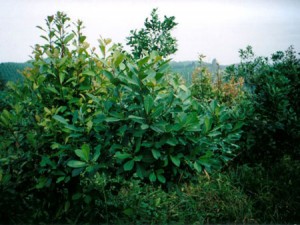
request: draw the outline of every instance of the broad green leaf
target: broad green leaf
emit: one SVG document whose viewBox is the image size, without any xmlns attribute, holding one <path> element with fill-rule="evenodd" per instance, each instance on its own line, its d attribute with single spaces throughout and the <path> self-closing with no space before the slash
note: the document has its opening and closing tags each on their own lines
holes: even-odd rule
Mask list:
<svg viewBox="0 0 300 225">
<path fill-rule="evenodd" d="M 132 208 L 128 208 L 124 210 L 123 209 L 123 213 L 128 216 L 131 217 L 134 215 L 134 210 Z"/>
<path fill-rule="evenodd" d="M 210 168 L 212 165 L 212 159 L 213 153 L 212 151 L 208 151 L 204 154 L 206 155 L 201 156 L 198 161 L 199 164 L 203 166 L 207 169 L 211 169 Z"/>
<path fill-rule="evenodd" d="M 220 131 L 213 131 L 209 133 L 208 136 L 211 137 L 216 137 L 222 134 Z"/>
<path fill-rule="evenodd" d="M 132 78 L 125 76 L 122 77 L 122 80 L 125 84 L 126 82 L 126 85 L 131 86 L 127 84 L 130 84 L 131 84 L 137 87 L 140 87 L 140 84 L 138 78 L 134 75 L 132 75 Z"/>
<path fill-rule="evenodd" d="M 151 110 L 153 106 L 154 102 L 154 101 L 151 95 L 147 95 L 144 99 L 144 106 L 146 113 L 146 114 L 150 114 L 149 113 Z"/>
<path fill-rule="evenodd" d="M 54 119 L 63 124 L 68 125 L 67 120 L 66 122 L 66 118 L 65 120 L 62 116 L 56 115 L 54 115 L 53 118 Z"/>
<path fill-rule="evenodd" d="M 95 102 L 99 104 L 99 99 L 95 96 L 89 93 L 86 94 Z"/>
<path fill-rule="evenodd" d="M 145 130 L 149 128 L 149 125 L 147 124 L 142 124 L 141 127 L 142 130 Z"/>
<path fill-rule="evenodd" d="M 79 37 L 79 42 L 82 43 L 86 40 L 86 36 L 83 36 L 83 35 Z"/>
<path fill-rule="evenodd" d="M 158 133 L 162 133 L 165 132 L 165 123 L 156 123 L 150 126 L 150 128 L 154 131 Z"/>
<path fill-rule="evenodd" d="M 122 120 L 122 119 L 114 117 L 109 117 L 105 118 L 105 121 L 108 122 L 116 122 Z"/>
<path fill-rule="evenodd" d="M 210 105 L 210 109 L 212 110 L 213 113 L 216 109 L 217 105 L 217 101 L 216 100 L 212 100 L 214 101 L 211 101 Z"/>
<path fill-rule="evenodd" d="M 84 168 L 85 167 L 81 167 L 79 168 L 73 169 L 72 172 L 72 177 L 75 177 L 79 175 L 83 172 Z"/>
<path fill-rule="evenodd" d="M 136 169 L 137 173 L 136 171 L 137 176 L 143 179 L 145 175 L 143 174 L 145 174 L 145 170 L 140 164 L 136 164 Z"/>
<path fill-rule="evenodd" d="M 152 154 L 155 159 L 159 159 L 159 158 L 161 155 L 160 151 L 154 149 L 150 150 L 152 151 Z"/>
<path fill-rule="evenodd" d="M 141 67 L 148 62 L 150 57 L 148 56 L 146 57 L 145 57 L 137 61 L 139 67 Z"/>
<path fill-rule="evenodd" d="M 92 161 L 96 162 L 101 154 L 101 145 L 100 144 L 96 146 L 95 149 L 95 153 L 94 153 Z"/>
<path fill-rule="evenodd" d="M 210 129 L 211 131 L 212 123 L 212 119 L 213 118 L 209 117 L 206 116 L 204 120 L 205 128 L 205 132 L 203 133 L 207 133 Z"/>
<path fill-rule="evenodd" d="M 184 91 L 187 92 L 189 91 L 187 87 L 184 85 L 179 85 L 179 88 Z"/>
<path fill-rule="evenodd" d="M 41 166 L 44 167 L 47 165 L 51 166 L 53 170 L 54 169 L 56 168 L 56 164 L 52 161 L 48 158 L 50 157 L 44 156 L 42 156 L 42 159 L 40 163 Z"/>
<path fill-rule="evenodd" d="M 44 81 L 46 78 L 46 76 L 40 76 L 39 78 L 38 76 L 37 83 L 39 85 L 41 85 Z"/>
<path fill-rule="evenodd" d="M 105 58 L 106 49 L 106 46 L 102 43 L 100 41 L 100 45 L 99 46 L 102 54 Z"/>
<path fill-rule="evenodd" d="M 178 168 L 180 165 L 180 159 L 176 156 L 172 156 L 171 154 L 170 158 L 174 165 L 176 165 Z"/>
<path fill-rule="evenodd" d="M 87 162 L 89 160 L 90 148 L 88 144 L 83 144 L 81 148 L 82 152 L 84 153 L 85 159 Z"/>
<path fill-rule="evenodd" d="M 78 192 L 79 193 L 77 193 L 72 196 L 72 200 L 77 200 L 81 198 L 83 194 Z"/>
<path fill-rule="evenodd" d="M 130 63 L 127 63 L 127 65 L 129 69 L 133 74 L 137 74 L 138 72 L 138 71 L 135 66 Z"/>
<path fill-rule="evenodd" d="M 38 182 L 35 187 L 38 189 L 40 189 L 46 186 L 47 180 L 49 180 L 45 177 L 40 177 L 38 180 Z"/>
<path fill-rule="evenodd" d="M 160 81 L 160 80 L 165 74 L 161 72 L 157 72 L 159 73 L 156 73 L 155 77 L 156 81 Z"/>
<path fill-rule="evenodd" d="M 48 87 L 50 86 L 46 87 L 46 89 L 58 95 L 59 95 L 59 92 L 53 87 Z"/>
<path fill-rule="evenodd" d="M 129 115 L 128 118 L 138 123 L 145 124 L 143 123 L 144 119 L 145 118 L 137 116 L 133 115 Z"/>
<path fill-rule="evenodd" d="M 202 173 L 202 169 L 201 165 L 200 165 L 196 162 L 195 161 L 193 165 L 195 170 L 200 173 L 201 171 Z"/>
<path fill-rule="evenodd" d="M 161 114 L 162 114 L 164 110 L 164 106 L 162 105 L 160 105 L 156 107 L 155 106 L 151 115 L 151 117 L 155 118 L 156 117 L 161 116 Z"/>
<path fill-rule="evenodd" d="M 84 202 L 87 204 L 88 204 L 92 201 L 92 197 L 90 195 L 86 195 L 84 198 Z"/>
<path fill-rule="evenodd" d="M 120 53 L 122 52 L 116 51 L 115 50 L 114 57 L 114 63 L 115 67 L 118 67 L 125 57 L 124 54 Z"/>
<path fill-rule="evenodd" d="M 166 141 L 166 143 L 172 146 L 176 146 L 178 144 L 178 140 L 174 137 L 171 138 Z"/>
<path fill-rule="evenodd" d="M 93 120 L 92 122 L 91 120 L 86 123 L 88 134 L 90 132 L 93 127 Z"/>
<path fill-rule="evenodd" d="M 122 70 L 122 71 L 126 69 L 126 66 L 122 61 L 119 66 L 120 70 Z"/>
<path fill-rule="evenodd" d="M 131 154 L 127 153 L 116 152 L 115 157 L 119 159 L 125 159 L 130 158 L 133 156 Z"/>
<path fill-rule="evenodd" d="M 186 129 L 185 130 L 189 132 L 200 132 L 202 130 L 200 126 L 200 124 L 196 124 L 196 125 L 186 127 Z"/>
<path fill-rule="evenodd" d="M 70 207 L 70 201 L 66 201 L 64 207 L 64 212 L 68 212 L 68 211 Z"/>
<path fill-rule="evenodd" d="M 79 87 L 80 92 L 81 91 L 88 90 L 92 87 L 89 85 L 87 85 L 81 84 Z"/>
<path fill-rule="evenodd" d="M 231 135 L 230 133 L 226 139 L 231 141 L 228 142 L 232 143 L 234 141 L 238 141 L 240 139 L 241 135 L 238 133 L 232 133 Z"/>
<path fill-rule="evenodd" d="M 8 120 L 11 120 L 12 118 L 12 114 L 5 109 L 4 109 L 2 113 L 3 117 Z"/>
<path fill-rule="evenodd" d="M 72 33 L 68 35 L 64 40 L 64 44 L 66 44 L 74 38 L 74 34 Z"/>
<path fill-rule="evenodd" d="M 126 162 L 123 166 L 124 170 L 127 171 L 131 171 L 133 169 L 134 165 L 134 160 L 130 160 Z"/>
<path fill-rule="evenodd" d="M 240 121 L 238 122 L 237 122 L 233 128 L 233 131 L 240 129 L 244 124 L 244 122 Z"/>
<path fill-rule="evenodd" d="M 142 138 L 140 136 L 136 141 L 135 153 L 139 152 L 140 150 Z"/>
<path fill-rule="evenodd" d="M 117 135 L 120 136 L 124 136 L 126 131 L 128 130 L 128 126 L 126 125 L 124 125 L 120 127 L 117 131 Z"/>
<path fill-rule="evenodd" d="M 135 156 L 134 159 L 135 162 L 138 162 L 142 160 L 143 159 L 143 155 L 138 155 L 140 156 Z"/>
<path fill-rule="evenodd" d="M 158 73 L 160 73 L 165 74 L 166 70 L 167 72 L 170 66 L 168 63 L 165 63 L 163 64 L 159 67 Z"/>
<path fill-rule="evenodd" d="M 95 76 L 95 72 L 93 71 L 85 71 L 81 74 L 85 75 L 90 76 Z"/>
<path fill-rule="evenodd" d="M 81 168 L 87 166 L 86 162 L 75 160 L 71 160 L 66 164 L 70 167 L 75 168 Z"/>
<path fill-rule="evenodd" d="M 183 124 L 177 123 L 175 124 L 171 124 L 167 125 L 166 130 L 168 131 L 166 132 L 178 131 L 183 128 Z"/>
<path fill-rule="evenodd" d="M 151 172 L 149 176 L 149 180 L 152 182 L 155 182 L 157 178 L 156 177 L 155 173 L 153 172 Z"/>
<path fill-rule="evenodd" d="M 58 65 L 59 67 L 63 66 L 66 62 L 68 58 L 68 56 L 64 56 L 66 57 L 63 57 L 60 61 Z M 63 73 L 64 75 L 64 72 L 60 72 Z M 61 78 L 60 77 L 60 79 L 61 79 Z M 61 83 L 62 83 L 62 82 L 61 81 Z"/>
<path fill-rule="evenodd" d="M 60 176 L 62 177 L 57 178 L 56 183 L 59 183 L 65 179 L 65 176 Z"/>
<path fill-rule="evenodd" d="M 64 128 L 66 128 L 73 131 L 82 132 L 84 131 L 84 128 L 80 127 L 76 127 L 73 125 L 68 124 L 64 126 L 66 127 Z"/>
<path fill-rule="evenodd" d="M 166 178 L 161 174 L 157 174 L 157 179 L 162 183 L 166 183 Z"/>
</svg>

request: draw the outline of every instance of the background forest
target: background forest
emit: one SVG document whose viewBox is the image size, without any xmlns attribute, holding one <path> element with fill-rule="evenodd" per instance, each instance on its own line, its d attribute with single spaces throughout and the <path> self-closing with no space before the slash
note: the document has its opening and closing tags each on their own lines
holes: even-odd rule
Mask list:
<svg viewBox="0 0 300 225">
<path fill-rule="evenodd" d="M 45 27 L 37 26 L 43 33 L 44 45 L 34 45 L 32 57 L 26 64 L 0 63 L 0 78 L 2 82 L 0 96 L 0 219 L 1 223 L 52 223 L 151 224 L 258 223 L 300 223 L 300 165 L 299 161 L 300 141 L 300 58 L 291 45 L 286 51 L 279 51 L 268 57 L 255 56 L 251 45 L 240 51 L 240 64 L 223 67 L 214 60 L 212 64 L 207 64 L 202 54 L 196 62 L 171 62 L 170 57 L 177 49 L 176 39 L 170 33 L 177 24 L 174 17 L 165 17 L 161 21 L 155 8 L 141 30 L 132 30 L 127 40 L 131 51 L 125 51 L 121 44 L 113 44 L 110 39 L 100 38 L 98 48 L 90 47 L 84 34 L 82 21 L 72 22 L 66 14 L 61 12 L 47 17 Z M 16 75 L 17 70 L 23 75 Z"/>
</svg>

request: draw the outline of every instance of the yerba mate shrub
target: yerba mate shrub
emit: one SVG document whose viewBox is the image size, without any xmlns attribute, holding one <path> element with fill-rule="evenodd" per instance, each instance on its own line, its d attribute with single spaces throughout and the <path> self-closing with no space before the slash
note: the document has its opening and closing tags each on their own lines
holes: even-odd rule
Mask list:
<svg viewBox="0 0 300 225">
<path fill-rule="evenodd" d="M 32 67 L 24 71 L 25 82 L 23 86 L 10 83 L 10 104 L 0 114 L 1 195 L 3 196 L 0 206 L 4 216 L 10 222 L 16 214 L 20 221 L 36 222 L 41 221 L 55 222 L 64 221 L 72 221 L 92 215 L 88 221 L 94 221 L 93 216 L 105 219 L 103 215 L 93 214 L 94 207 L 102 207 L 107 212 L 114 209 L 114 205 L 109 206 L 105 195 L 98 183 L 103 174 L 116 180 L 118 176 L 124 179 L 138 179 L 145 183 L 149 182 L 166 187 L 171 187 L 186 181 L 196 180 L 196 175 L 215 169 L 219 169 L 234 156 L 238 148 L 236 142 L 240 136 L 242 123 L 240 114 L 229 108 L 214 101 L 209 103 L 196 101 L 178 76 L 169 73 L 169 61 L 163 60 L 161 55 L 154 51 L 136 60 L 119 45 L 112 45 L 110 39 L 99 39 L 99 54 L 96 48 L 90 48 L 82 32 L 83 26 L 81 20 L 71 25 L 70 18 L 65 14 L 59 11 L 56 15 L 46 17 L 46 28 L 39 27 L 45 34 L 41 36 L 47 43 L 40 45 L 36 45 L 33 52 Z"/>
</svg>

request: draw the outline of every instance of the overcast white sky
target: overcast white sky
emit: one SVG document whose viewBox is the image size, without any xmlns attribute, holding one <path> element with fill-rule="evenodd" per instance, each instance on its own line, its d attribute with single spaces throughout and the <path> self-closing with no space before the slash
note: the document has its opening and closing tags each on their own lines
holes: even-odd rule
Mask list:
<svg viewBox="0 0 300 225">
<path fill-rule="evenodd" d="M 207 56 L 206 61 L 211 61 L 214 57 L 222 64 L 231 64 L 239 61 L 238 50 L 252 44 L 257 55 L 267 56 L 278 50 L 285 50 L 292 44 L 298 52 L 300 48 L 300 0 L 181 0 L 59 0 L 0 0 L 0 62 L 23 62 L 28 60 L 32 50 L 30 46 L 44 42 L 39 36 L 41 32 L 35 27 L 39 25 L 44 26 L 44 20 L 46 16 L 54 14 L 58 11 L 65 11 L 74 22 L 78 19 L 83 20 L 86 28 L 85 33 L 90 44 L 96 47 L 99 36 L 110 38 L 115 42 L 125 43 L 131 29 L 141 28 L 146 17 L 150 15 L 152 8 L 158 7 L 161 18 L 165 15 L 176 17 L 177 26 L 173 33 L 178 41 L 178 51 L 172 58 L 177 61 L 190 60 L 197 60 L 199 53 Z"/>
</svg>

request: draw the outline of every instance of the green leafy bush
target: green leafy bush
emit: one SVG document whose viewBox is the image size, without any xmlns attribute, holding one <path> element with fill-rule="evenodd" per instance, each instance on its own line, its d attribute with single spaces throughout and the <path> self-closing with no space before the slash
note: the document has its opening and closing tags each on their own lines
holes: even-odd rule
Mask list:
<svg viewBox="0 0 300 225">
<path fill-rule="evenodd" d="M 234 178 L 238 180 L 237 185 L 242 187 L 244 191 L 253 201 L 255 210 L 253 214 L 260 223 L 291 223 L 299 221 L 298 211 L 300 210 L 299 205 L 299 181 L 298 177 L 299 171 L 299 151 L 300 147 L 299 98 L 300 61 L 292 47 L 288 48 L 286 52 L 279 51 L 272 55 L 271 59 L 263 57 L 255 57 L 252 48 L 248 46 L 245 50 L 240 51 L 242 62 L 238 65 L 227 68 L 227 76 L 235 78 L 243 77 L 245 81 L 244 89 L 247 97 L 248 110 L 246 116 L 244 130 L 242 137 L 239 144 L 243 150 L 233 165 L 236 166 Z"/>
<path fill-rule="evenodd" d="M 95 48 L 90 49 L 82 32 L 83 25 L 80 20 L 71 27 L 69 18 L 66 14 L 59 12 L 55 15 L 46 17 L 46 28 L 37 27 L 46 33 L 41 36 L 47 43 L 43 45 L 36 45 L 33 52 L 32 66 L 22 72 L 25 78 L 24 85 L 12 83 L 8 84 L 10 94 L 4 108 L 0 114 L 0 126 L 1 194 L 5 199 L 0 206 L 6 221 L 27 221 L 33 224 L 46 218 L 48 222 L 87 220 L 92 222 L 96 218 L 109 218 L 101 213 L 93 215 L 93 207 L 105 207 L 106 212 L 114 210 L 116 202 L 108 203 L 107 197 L 94 180 L 101 173 L 112 179 L 120 177 L 124 180 L 135 179 L 169 188 L 181 183 L 196 180 L 197 175 L 213 169 L 219 169 L 235 155 L 238 148 L 236 143 L 240 139 L 242 122 L 238 112 L 214 101 L 209 103 L 196 101 L 179 77 L 168 73 L 169 61 L 163 60 L 160 53 L 152 52 L 135 60 L 118 45 L 112 45 L 110 39 L 99 39 L 100 54 L 98 55 Z M 92 199 L 98 195 L 102 196 L 98 205 Z M 92 215 L 88 220 L 85 215 Z M 28 208 L 25 215 L 24 208 Z"/>
<path fill-rule="evenodd" d="M 299 104 L 300 66 L 300 60 L 291 46 L 285 53 L 280 51 L 272 55 L 271 61 L 267 58 L 259 57 L 255 57 L 251 47 L 249 47 L 245 50 L 240 50 L 242 62 L 235 67 L 228 68 L 227 73 L 234 77 L 243 77 L 245 80 L 245 87 L 249 94 L 249 99 L 252 103 L 251 112 L 247 117 L 247 124 L 244 128 L 247 137 L 245 138 L 247 151 L 243 154 L 246 162 L 251 162 L 255 163 L 260 162 L 268 164 L 272 164 L 276 161 L 280 161 L 284 155 L 290 155 L 294 158 L 298 158 L 299 154 L 300 124 L 299 120 L 300 110 Z"/>
</svg>

